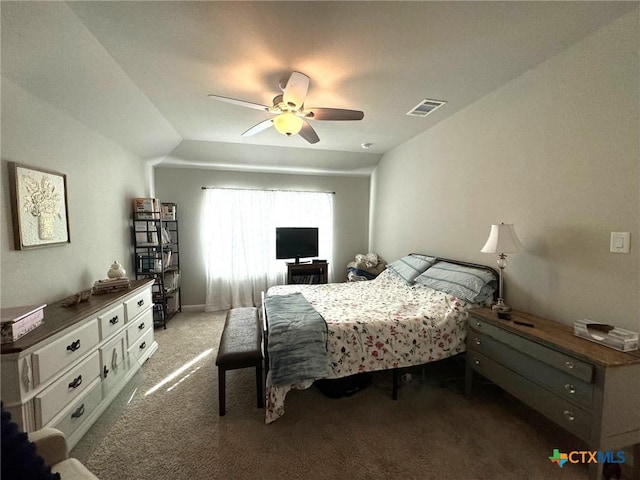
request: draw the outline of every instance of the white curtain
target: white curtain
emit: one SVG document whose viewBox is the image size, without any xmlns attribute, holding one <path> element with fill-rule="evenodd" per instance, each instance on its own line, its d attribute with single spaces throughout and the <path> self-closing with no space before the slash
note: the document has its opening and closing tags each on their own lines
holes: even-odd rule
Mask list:
<svg viewBox="0 0 640 480">
<path fill-rule="evenodd" d="M 202 216 L 202 241 L 206 265 L 206 300 L 205 311 L 215 311 L 238 307 L 259 306 L 261 302 L 261 292 L 274 285 L 286 283 L 286 262 L 275 258 L 275 227 L 317 227 L 319 231 L 319 257 L 330 262 L 329 277 L 332 281 L 333 205 L 333 194 L 329 193 L 208 188 L 204 190 L 206 196 Z"/>
</svg>

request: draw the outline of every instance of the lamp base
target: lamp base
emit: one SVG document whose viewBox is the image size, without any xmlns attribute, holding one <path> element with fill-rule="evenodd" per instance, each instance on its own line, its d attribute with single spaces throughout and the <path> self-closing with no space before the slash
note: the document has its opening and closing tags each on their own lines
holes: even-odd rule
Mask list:
<svg viewBox="0 0 640 480">
<path fill-rule="evenodd" d="M 498 318 L 509 320 L 511 319 L 511 314 L 512 308 L 504 303 L 503 299 L 499 298 L 497 303 L 492 306 L 492 310 L 497 314 Z"/>
</svg>

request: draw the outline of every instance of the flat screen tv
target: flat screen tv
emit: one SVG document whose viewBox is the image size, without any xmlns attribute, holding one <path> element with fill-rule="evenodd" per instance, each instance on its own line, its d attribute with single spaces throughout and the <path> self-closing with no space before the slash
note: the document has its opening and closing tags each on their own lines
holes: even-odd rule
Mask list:
<svg viewBox="0 0 640 480">
<path fill-rule="evenodd" d="M 318 257 L 318 228 L 314 227 L 276 227 L 276 259 L 295 259 L 295 263 L 299 263 L 300 258 Z"/>
</svg>

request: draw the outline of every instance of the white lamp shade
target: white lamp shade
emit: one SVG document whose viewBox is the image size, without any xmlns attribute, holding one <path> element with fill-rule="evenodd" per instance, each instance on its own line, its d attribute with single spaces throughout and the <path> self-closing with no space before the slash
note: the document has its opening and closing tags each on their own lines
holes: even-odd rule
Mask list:
<svg viewBox="0 0 640 480">
<path fill-rule="evenodd" d="M 488 239 L 481 251 L 483 253 L 513 253 L 522 250 L 523 246 L 515 232 L 513 224 L 501 224 L 492 224 Z"/>
<path fill-rule="evenodd" d="M 283 134 L 288 136 L 297 134 L 301 129 L 303 124 L 303 120 L 294 114 L 290 112 L 285 112 L 275 117 L 273 120 L 274 125 L 277 131 Z"/>
</svg>

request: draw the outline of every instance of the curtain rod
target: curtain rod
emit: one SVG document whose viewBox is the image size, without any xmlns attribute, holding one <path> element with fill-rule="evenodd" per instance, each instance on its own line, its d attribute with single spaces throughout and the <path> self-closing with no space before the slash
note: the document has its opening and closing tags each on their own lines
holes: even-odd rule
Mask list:
<svg viewBox="0 0 640 480">
<path fill-rule="evenodd" d="M 202 186 L 201 189 L 203 190 L 212 189 L 229 190 L 252 191 L 264 191 L 283 192 L 306 193 L 326 193 L 335 195 L 337 193 L 334 191 L 311 191 L 297 190 L 275 189 L 270 189 L 248 188 L 242 188 L 224 187 Z"/>
</svg>

